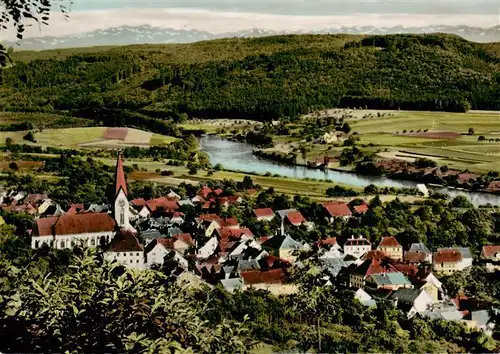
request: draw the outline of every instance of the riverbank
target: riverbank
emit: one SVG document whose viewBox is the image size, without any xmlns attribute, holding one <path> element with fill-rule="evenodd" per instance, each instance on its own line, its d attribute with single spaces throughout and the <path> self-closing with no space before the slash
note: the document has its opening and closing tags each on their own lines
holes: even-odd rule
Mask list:
<svg viewBox="0 0 500 354">
<path fill-rule="evenodd" d="M 304 180 L 307 184 L 307 180 L 329 181 L 329 188 L 337 184 L 348 186 L 359 189 L 363 189 L 371 184 L 381 188 L 416 188 L 417 182 L 398 180 L 375 176 L 363 176 L 350 172 L 329 169 L 324 171 L 296 165 L 282 165 L 263 159 L 261 159 L 253 155 L 253 147 L 246 143 L 231 141 L 215 136 L 206 136 L 200 139 L 201 150 L 205 152 L 209 155 L 212 165 L 220 164 L 224 169 L 235 171 L 243 171 L 255 175 L 265 175 L 267 172 L 268 176 L 279 175 L 296 180 Z M 451 198 L 458 195 L 465 195 L 476 205 L 481 205 L 490 203 L 494 205 L 500 205 L 500 197 L 492 194 L 458 191 L 445 188 L 432 188 L 438 191 L 436 192 L 448 194 Z M 307 194 L 307 187 L 303 192 Z"/>
</svg>

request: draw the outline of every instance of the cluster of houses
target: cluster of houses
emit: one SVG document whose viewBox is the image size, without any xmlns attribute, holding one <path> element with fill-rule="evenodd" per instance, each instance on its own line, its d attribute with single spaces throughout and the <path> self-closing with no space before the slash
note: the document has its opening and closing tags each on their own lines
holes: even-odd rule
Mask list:
<svg viewBox="0 0 500 354">
<path fill-rule="evenodd" d="M 275 210 L 268 208 L 254 209 L 253 213 L 256 221 L 272 221 L 277 217 L 282 228 L 271 236 L 257 237 L 235 217 L 223 217 L 214 213 L 202 213 L 190 219 L 181 211 L 183 205 L 200 206 L 202 210 L 210 208 L 215 204 L 221 207 L 240 204 L 243 200 L 241 196 L 228 196 L 221 190 L 203 186 L 193 198 L 183 198 L 172 191 L 164 197 L 149 200 L 139 199 L 129 200 L 122 160 L 120 154 L 117 160 L 115 176 L 115 199 L 112 207 L 75 204 L 64 211 L 44 195 L 27 195 L 12 192 L 2 196 L 1 207 L 11 210 L 23 210 L 37 215 L 31 234 L 32 248 L 39 248 L 45 245 L 60 249 L 71 248 L 82 244 L 89 247 L 103 247 L 105 258 L 131 268 L 144 269 L 163 264 L 167 256 L 176 262 L 175 274 L 193 277 L 210 285 L 220 284 L 229 291 L 251 287 L 265 289 L 277 294 L 287 294 L 297 290 L 296 286 L 287 282 L 290 267 L 304 267 L 305 263 L 297 258 L 299 251 L 318 251 L 318 263 L 325 285 L 350 288 L 356 291 L 356 298 L 365 306 L 376 306 L 379 301 L 391 301 L 410 318 L 416 315 L 431 318 L 462 321 L 491 333 L 490 313 L 481 308 L 465 307 L 463 298 L 449 299 L 437 276 L 463 271 L 474 263 L 473 256 L 469 248 L 441 248 L 432 253 L 423 243 L 414 243 L 406 251 L 393 236 L 384 236 L 376 247 L 366 238 L 359 236 L 350 238 L 341 247 L 335 238 L 327 238 L 313 244 L 297 241 L 285 233 L 285 225 L 314 229 L 314 223 L 307 220 L 297 209 Z M 351 206 L 341 201 L 323 203 L 326 216 L 332 221 L 338 218 L 346 219 L 364 214 L 370 209 L 366 203 Z M 483 246 L 480 259 L 491 272 L 500 270 L 500 246 Z"/>
</svg>

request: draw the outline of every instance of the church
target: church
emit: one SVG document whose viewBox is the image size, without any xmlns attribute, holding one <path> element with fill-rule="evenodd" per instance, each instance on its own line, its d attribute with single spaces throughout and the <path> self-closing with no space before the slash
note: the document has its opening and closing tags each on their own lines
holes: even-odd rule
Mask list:
<svg viewBox="0 0 500 354">
<path fill-rule="evenodd" d="M 39 218 L 35 223 L 33 228 L 31 244 L 32 248 L 39 248 L 46 244 L 53 248 L 62 249 L 71 248 L 79 244 L 90 247 L 104 246 L 109 244 L 120 230 L 126 230 L 131 232 L 135 232 L 130 223 L 130 205 L 127 196 L 127 188 L 123 166 L 122 155 L 119 153 L 117 159 L 115 174 L 114 203 L 113 206 L 113 217 L 107 213 L 83 212 L 75 214 L 67 214 L 43 218 Z"/>
</svg>

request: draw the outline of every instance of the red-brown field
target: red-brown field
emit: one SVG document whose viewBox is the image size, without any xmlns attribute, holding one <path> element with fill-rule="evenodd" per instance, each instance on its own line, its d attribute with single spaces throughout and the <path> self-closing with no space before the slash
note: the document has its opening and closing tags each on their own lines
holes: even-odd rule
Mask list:
<svg viewBox="0 0 500 354">
<path fill-rule="evenodd" d="M 35 170 L 42 166 L 43 166 L 43 162 L 39 161 L 15 161 L 20 171 L 21 170 L 25 170 L 23 171 L 31 170 Z M 0 170 L 10 170 L 9 164 L 10 166 L 11 161 L 7 161 L 3 160 L 5 161 L 0 161 Z"/>
<path fill-rule="evenodd" d="M 125 140 L 128 134 L 128 128 L 111 127 L 106 129 L 103 136 L 104 139 L 108 139 Z"/>
</svg>

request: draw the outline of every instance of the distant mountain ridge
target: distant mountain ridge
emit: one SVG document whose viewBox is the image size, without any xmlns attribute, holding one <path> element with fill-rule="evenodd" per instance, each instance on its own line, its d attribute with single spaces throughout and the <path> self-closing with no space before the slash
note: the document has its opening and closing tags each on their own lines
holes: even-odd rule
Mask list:
<svg viewBox="0 0 500 354">
<path fill-rule="evenodd" d="M 103 29 L 71 35 L 56 37 L 47 36 L 27 38 L 20 42 L 20 47 L 11 42 L 5 42 L 9 46 L 13 45 L 24 50 L 34 50 L 57 49 L 75 47 L 140 44 L 148 43 L 152 44 L 173 43 L 186 43 L 223 38 L 242 37 L 259 37 L 286 34 L 333 34 L 337 33 L 354 34 L 386 34 L 407 33 L 411 34 L 428 33 L 446 33 L 458 35 L 468 40 L 481 43 L 490 42 L 500 42 L 500 26 L 488 28 L 482 28 L 466 26 L 443 26 L 407 27 L 402 26 L 390 27 L 361 26 L 353 27 L 333 27 L 309 31 L 276 31 L 256 28 L 248 30 L 214 34 L 206 31 L 192 30 L 178 30 L 170 28 L 153 27 L 149 25 L 125 26 Z"/>
</svg>

